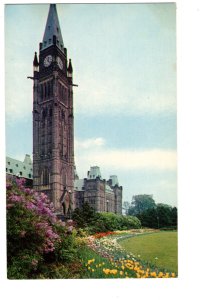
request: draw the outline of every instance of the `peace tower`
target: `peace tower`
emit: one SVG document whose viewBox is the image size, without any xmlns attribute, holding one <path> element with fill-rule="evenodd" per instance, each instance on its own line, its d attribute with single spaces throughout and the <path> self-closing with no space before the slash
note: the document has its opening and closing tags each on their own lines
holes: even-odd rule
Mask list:
<svg viewBox="0 0 200 300">
<path fill-rule="evenodd" d="M 69 205 L 69 198 L 73 199 L 74 192 L 74 129 L 73 100 L 73 72 L 71 60 L 67 58 L 67 51 L 64 45 L 55 4 L 50 4 L 50 6 L 43 39 L 39 46 L 39 60 L 36 51 L 33 63 L 33 91 L 33 186 L 35 190 L 46 193 L 53 203 L 57 213 L 60 214 L 65 213 Z"/>
</svg>

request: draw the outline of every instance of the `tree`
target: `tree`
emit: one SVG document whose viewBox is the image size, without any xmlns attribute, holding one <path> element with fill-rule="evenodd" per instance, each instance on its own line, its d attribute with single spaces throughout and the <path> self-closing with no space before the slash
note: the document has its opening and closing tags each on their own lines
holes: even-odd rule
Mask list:
<svg viewBox="0 0 200 300">
<path fill-rule="evenodd" d="M 83 228 L 88 226 L 92 223 L 96 221 L 98 216 L 94 209 L 90 206 L 88 202 L 87 202 L 83 204 L 81 208 L 76 208 L 73 213 L 72 215 L 72 219 L 76 222 L 78 226 Z"/>
<path fill-rule="evenodd" d="M 169 228 L 174 227 L 172 228 L 177 227 L 177 209 L 176 207 L 172 207 L 166 204 L 158 204 L 157 203 L 156 208 L 149 209 L 144 211 L 140 214 L 137 215 L 137 218 L 140 220 L 143 227 L 156 228 L 161 228 L 165 227 Z"/>
<path fill-rule="evenodd" d="M 177 221 L 178 223 L 177 216 L 177 212 L 178 214 L 177 209 L 176 207 L 173 207 L 171 213 L 171 221 L 172 225 L 171 223 L 172 226 L 177 226 Z"/>
<path fill-rule="evenodd" d="M 149 209 L 152 209 L 156 207 L 156 205 L 152 195 L 148 195 L 144 194 L 145 195 L 136 195 L 132 197 L 132 204 L 130 208 L 128 210 L 128 215 L 136 215 L 140 214 Z"/>
</svg>

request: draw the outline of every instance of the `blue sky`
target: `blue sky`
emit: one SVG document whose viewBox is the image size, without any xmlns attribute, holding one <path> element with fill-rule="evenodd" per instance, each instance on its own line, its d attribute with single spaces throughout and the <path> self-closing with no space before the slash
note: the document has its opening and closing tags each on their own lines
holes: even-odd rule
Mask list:
<svg viewBox="0 0 200 300">
<path fill-rule="evenodd" d="M 78 173 L 81 178 L 85 177 L 91 165 L 100 165 L 102 176 L 107 179 L 111 175 L 116 174 L 120 183 L 123 187 L 123 201 L 131 201 L 132 195 L 145 193 L 153 194 L 156 202 L 162 202 L 177 206 L 176 161 L 176 16 L 176 6 L 172 3 L 166 4 L 56 4 L 64 43 L 68 51 L 68 57 L 72 59 L 74 74 L 74 82 L 80 86 L 74 90 L 75 130 L 75 159 Z M 32 153 L 32 80 L 25 79 L 32 74 L 32 64 L 34 52 L 38 50 L 39 44 L 42 40 L 48 13 L 48 5 L 6 5 L 5 14 L 5 39 L 6 71 L 5 77 L 6 83 L 6 154 L 14 158 L 23 159 L 26 153 Z"/>
</svg>

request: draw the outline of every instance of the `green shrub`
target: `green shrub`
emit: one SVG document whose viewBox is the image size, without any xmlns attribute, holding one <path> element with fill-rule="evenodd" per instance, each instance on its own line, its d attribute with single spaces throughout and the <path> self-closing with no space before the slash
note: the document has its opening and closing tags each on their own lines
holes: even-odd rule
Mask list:
<svg viewBox="0 0 200 300">
<path fill-rule="evenodd" d="M 88 203 L 86 203 L 81 207 L 83 208 L 78 208 L 74 210 L 73 217 L 72 215 L 74 221 L 76 222 L 78 226 L 84 228 L 87 232 L 88 234 L 92 234 L 98 232 L 104 232 L 118 230 L 125 230 L 135 228 L 140 228 L 141 224 L 138 218 L 136 217 L 119 215 L 114 213 L 108 212 L 96 213 L 93 208 L 90 207 Z"/>
<path fill-rule="evenodd" d="M 49 278 L 72 278 L 70 268 L 71 263 L 78 260 L 78 254 L 79 248 L 76 236 L 77 234 L 73 222 L 63 223 L 57 219 L 52 204 L 44 193 L 38 193 L 31 189 L 25 187 L 23 180 L 17 180 L 12 182 L 7 182 L 7 275 L 9 279 Z"/>
</svg>

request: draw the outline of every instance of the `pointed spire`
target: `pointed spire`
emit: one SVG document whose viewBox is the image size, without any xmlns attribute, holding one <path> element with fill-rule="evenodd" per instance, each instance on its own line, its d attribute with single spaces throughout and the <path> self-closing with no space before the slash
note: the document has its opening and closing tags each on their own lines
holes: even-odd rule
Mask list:
<svg viewBox="0 0 200 300">
<path fill-rule="evenodd" d="M 36 76 L 36 74 L 35 73 L 38 72 L 39 72 L 39 64 L 37 56 L 37 52 L 35 52 L 33 63 L 33 70 L 34 74 L 35 74 L 34 76 Z"/>
<path fill-rule="evenodd" d="M 72 74 L 73 73 L 72 62 L 71 64 L 71 59 L 69 59 L 69 65 L 67 71 L 68 69 L 68 73 Z"/>
<path fill-rule="evenodd" d="M 56 44 L 64 53 L 64 45 L 63 41 L 57 13 L 56 4 L 50 4 L 50 6 L 47 20 L 44 34 L 42 44 L 41 50 L 45 49 L 54 44 Z"/>
<path fill-rule="evenodd" d="M 37 52 L 35 52 L 33 64 L 34 67 L 38 67 L 39 65 L 38 59 L 37 56 Z"/>
</svg>

